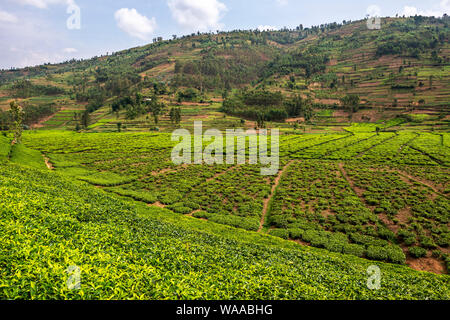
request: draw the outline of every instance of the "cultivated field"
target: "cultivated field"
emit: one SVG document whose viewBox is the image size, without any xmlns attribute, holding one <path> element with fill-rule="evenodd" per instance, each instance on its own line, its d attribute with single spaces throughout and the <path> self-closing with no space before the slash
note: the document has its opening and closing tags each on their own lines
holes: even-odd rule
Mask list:
<svg viewBox="0 0 450 320">
<path fill-rule="evenodd" d="M 307 245 L 375 260 L 408 265 L 414 269 L 439 273 L 447 273 L 450 238 L 449 226 L 450 208 L 448 198 L 450 193 L 448 160 L 450 156 L 447 133 L 436 134 L 423 132 L 400 131 L 396 132 L 363 132 L 339 134 L 315 134 L 285 135 L 280 137 L 281 164 L 278 176 L 260 176 L 260 165 L 189 165 L 175 166 L 170 158 L 173 145 L 168 134 L 132 133 L 114 134 L 88 134 L 41 132 L 26 134 L 24 141 L 26 146 L 40 151 L 48 159 L 47 164 L 50 169 L 96 186 L 113 195 L 118 195 L 185 215 L 256 232 L 267 233 Z"/>
</svg>

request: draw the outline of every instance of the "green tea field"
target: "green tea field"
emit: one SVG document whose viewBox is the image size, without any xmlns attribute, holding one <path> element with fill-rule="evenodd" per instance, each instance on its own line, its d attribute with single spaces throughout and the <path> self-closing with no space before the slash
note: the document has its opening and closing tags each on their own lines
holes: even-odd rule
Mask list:
<svg viewBox="0 0 450 320">
<path fill-rule="evenodd" d="M 97 3 L 78 0 L 7 1 L 0 9 L 0 33 L 5 44 L 0 58 L 0 300 L 174 300 L 184 307 L 178 315 L 187 316 L 185 307 L 226 300 L 260 301 L 267 308 L 272 300 L 378 300 L 450 300 L 450 34 L 449 1 L 412 1 L 402 9 L 393 1 L 367 7 L 365 2 L 329 2 L 259 1 L 211 0 L 163 0 L 144 4 L 127 1 L 133 9 L 116 7 L 123 2 Z M 61 17 L 52 17 L 63 9 L 73 14 L 62 31 Z M 325 22 L 306 5 L 321 13 L 328 12 L 337 22 Z M 368 12 L 374 8 L 392 16 L 380 17 Z M 244 17 L 235 13 L 242 7 L 250 13 Z M 54 31 L 42 38 L 50 25 Z M 366 17 L 353 22 L 349 17 Z"/>
</svg>

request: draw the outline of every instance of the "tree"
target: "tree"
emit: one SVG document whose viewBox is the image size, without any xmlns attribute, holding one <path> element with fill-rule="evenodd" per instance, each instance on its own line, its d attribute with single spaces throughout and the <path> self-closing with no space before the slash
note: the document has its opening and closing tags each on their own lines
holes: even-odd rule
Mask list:
<svg viewBox="0 0 450 320">
<path fill-rule="evenodd" d="M 145 100 L 147 108 L 147 112 L 151 112 L 154 118 L 155 125 L 157 125 L 159 122 L 159 117 L 165 108 L 165 106 L 163 103 L 159 103 L 157 97 L 155 96 L 152 97 Z"/>
<path fill-rule="evenodd" d="M 180 124 L 181 120 L 181 108 L 176 108 L 175 111 L 175 122 L 176 124 Z"/>
<path fill-rule="evenodd" d="M 16 101 L 12 101 L 10 104 L 10 110 L 12 118 L 13 124 L 14 135 L 13 144 L 19 144 L 21 141 L 23 129 L 23 123 L 24 113 L 22 109 Z"/>
<path fill-rule="evenodd" d="M 259 128 L 263 128 L 265 125 L 265 118 L 264 113 L 260 112 L 258 112 L 257 115 L 257 127 Z"/>
<path fill-rule="evenodd" d="M 120 122 L 118 122 L 117 125 L 117 129 L 120 134 L 121 131 L 122 123 Z"/>
<path fill-rule="evenodd" d="M 354 113 L 358 111 L 360 106 L 360 99 L 358 95 L 354 94 L 347 94 L 347 95 L 340 99 L 342 104 L 344 108 L 349 109 L 350 112 Z"/>
<path fill-rule="evenodd" d="M 306 106 L 303 112 L 303 114 L 306 122 L 307 121 L 308 121 L 312 119 L 314 115 L 313 108 L 310 106 Z"/>
<path fill-rule="evenodd" d="M 88 110 L 87 109 L 82 113 L 81 118 L 81 124 L 85 129 L 89 126 L 90 120 L 90 114 Z"/>
<path fill-rule="evenodd" d="M 172 124 L 173 125 L 175 121 L 175 108 L 172 107 L 170 110 L 169 117 L 170 115 L 170 120 Z"/>
</svg>

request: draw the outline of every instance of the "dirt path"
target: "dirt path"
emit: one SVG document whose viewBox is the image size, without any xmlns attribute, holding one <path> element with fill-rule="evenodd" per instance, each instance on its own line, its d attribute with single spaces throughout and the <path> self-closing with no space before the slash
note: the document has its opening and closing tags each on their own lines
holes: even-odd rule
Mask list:
<svg viewBox="0 0 450 320">
<path fill-rule="evenodd" d="M 339 163 L 339 169 L 342 175 L 349 184 L 352 189 L 355 193 L 361 200 L 366 206 L 368 206 L 363 196 L 363 190 L 355 186 L 354 182 L 351 180 L 344 168 L 344 163 Z"/>
<path fill-rule="evenodd" d="M 361 157 L 368 152 L 376 147 L 385 143 L 397 137 L 397 134 L 396 134 L 391 137 L 384 140 L 374 145 L 373 145 L 367 149 L 359 153 L 356 157 L 356 158 L 360 158 Z"/>
<path fill-rule="evenodd" d="M 45 124 L 44 123 L 50 120 L 54 117 L 55 117 L 56 113 L 53 114 L 48 116 L 47 116 L 41 119 L 36 123 L 32 124 L 30 127 L 34 129 L 39 128 L 41 128 L 45 126 Z"/>
<path fill-rule="evenodd" d="M 275 194 L 276 190 L 283 175 L 287 168 L 292 164 L 294 160 L 291 160 L 285 165 L 281 171 L 279 171 L 278 175 L 273 184 L 270 196 L 266 199 L 265 198 L 264 203 L 262 215 L 258 232 L 261 232 L 263 228 L 265 222 L 266 216 L 268 212 L 269 206 L 271 200 Z"/>
<path fill-rule="evenodd" d="M 433 192 L 439 195 L 448 199 L 448 197 L 440 192 L 433 184 L 427 181 L 413 176 L 407 173 L 400 170 L 395 170 L 397 173 L 404 177 L 408 179 L 416 182 L 423 185 L 424 186 L 431 189 Z"/>
<path fill-rule="evenodd" d="M 410 145 L 408 145 L 410 148 L 418 152 L 419 152 L 425 156 L 429 157 L 430 159 L 443 166 L 448 166 L 441 160 L 433 156 L 422 150 L 417 148 Z"/>
<path fill-rule="evenodd" d="M 420 135 L 416 133 L 416 136 L 405 143 L 399 148 L 398 153 L 398 154 L 402 154 L 401 153 L 405 147 L 408 147 L 410 143 L 414 141 L 414 140 Z"/>
<path fill-rule="evenodd" d="M 229 172 L 238 166 L 235 165 L 225 169 L 224 171 L 217 173 L 212 177 L 207 179 L 206 182 L 207 183 L 217 179 L 218 178 L 223 175 Z"/>
<path fill-rule="evenodd" d="M 368 140 L 372 138 L 376 137 L 376 135 L 374 135 L 367 138 L 360 140 L 357 141 L 346 145 L 342 147 L 328 152 L 321 157 L 324 158 L 325 158 L 332 154 L 347 148 L 358 144 Z"/>
</svg>

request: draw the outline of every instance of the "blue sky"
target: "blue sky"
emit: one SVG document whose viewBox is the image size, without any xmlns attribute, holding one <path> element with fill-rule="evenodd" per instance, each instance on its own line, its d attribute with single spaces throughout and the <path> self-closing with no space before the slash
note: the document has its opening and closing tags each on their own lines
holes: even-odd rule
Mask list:
<svg viewBox="0 0 450 320">
<path fill-rule="evenodd" d="M 268 28 L 294 27 L 300 25 L 309 26 L 323 23 L 364 18 L 368 12 L 379 12 L 380 16 L 411 15 L 418 14 L 440 16 L 444 13 L 450 14 L 450 0 L 362 0 L 356 1 L 344 0 L 338 1 L 334 0 L 308 1 L 298 0 L 126 0 L 1 0 L 0 5 L 0 68 L 21 67 L 51 62 L 58 62 L 72 58 L 86 58 L 149 43 L 155 37 L 171 38 L 173 34 L 181 35 L 199 31 Z"/>
</svg>

